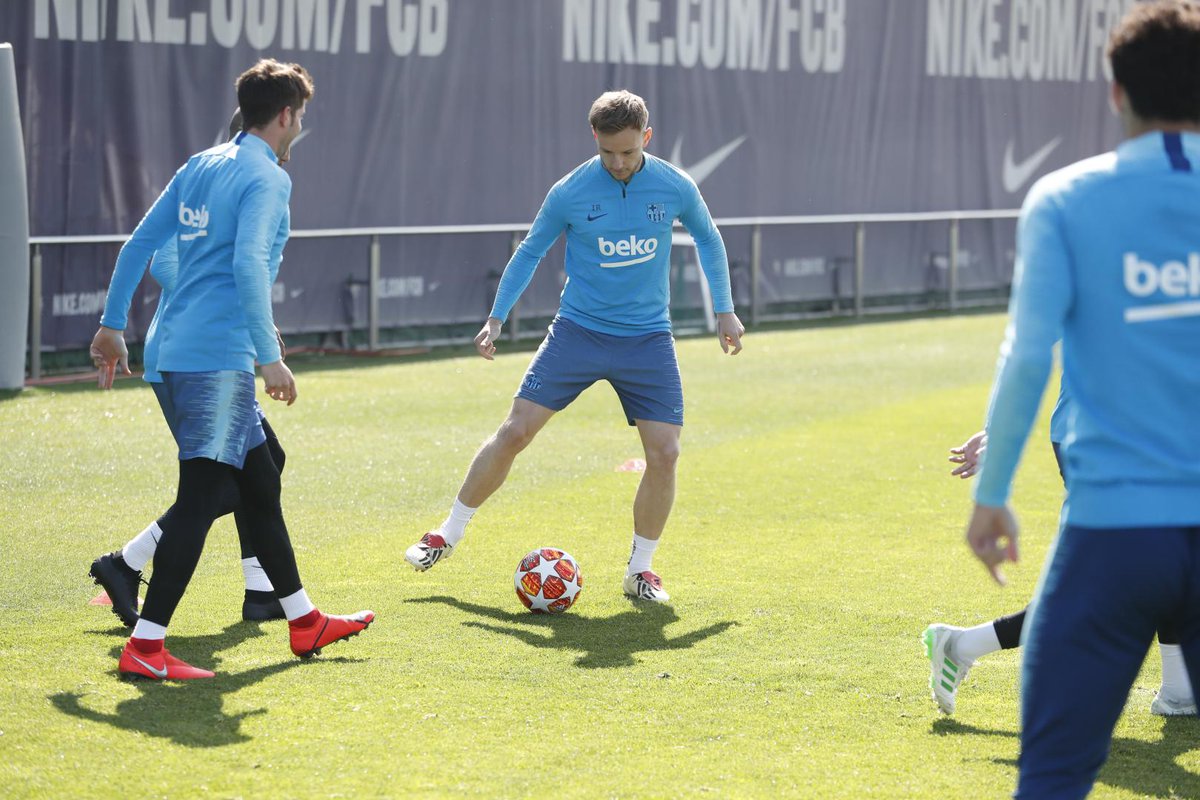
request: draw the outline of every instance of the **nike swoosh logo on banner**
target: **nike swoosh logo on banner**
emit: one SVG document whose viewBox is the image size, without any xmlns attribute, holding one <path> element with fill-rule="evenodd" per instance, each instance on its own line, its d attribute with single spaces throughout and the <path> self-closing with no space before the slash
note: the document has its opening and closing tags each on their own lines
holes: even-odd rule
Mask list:
<svg viewBox="0 0 1200 800">
<path fill-rule="evenodd" d="M 1030 180 L 1042 164 L 1062 141 L 1061 136 L 1048 143 L 1031 156 L 1017 165 L 1013 160 L 1013 152 L 1014 142 L 1010 139 L 1006 146 L 1003 163 L 1002 182 L 1004 190 L 1009 193 L 1015 193 L 1026 183 Z"/>
<path fill-rule="evenodd" d="M 167 676 L 167 670 L 165 667 L 160 669 L 152 666 L 135 655 L 130 654 L 132 659 L 144 667 L 157 677 L 164 680 Z"/>
<path fill-rule="evenodd" d="M 690 166 L 682 166 L 681 160 L 682 136 L 677 140 L 673 148 L 669 161 L 679 166 L 685 172 L 690 175 L 697 185 L 710 176 L 745 140 L 748 136 L 742 135 L 694 164 Z"/>
</svg>

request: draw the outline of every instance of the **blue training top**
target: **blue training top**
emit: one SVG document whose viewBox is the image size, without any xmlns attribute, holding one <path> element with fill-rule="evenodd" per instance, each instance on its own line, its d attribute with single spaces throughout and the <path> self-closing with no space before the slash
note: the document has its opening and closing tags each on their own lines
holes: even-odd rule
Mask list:
<svg viewBox="0 0 1200 800">
<path fill-rule="evenodd" d="M 150 383 L 162 383 L 162 377 L 157 368 L 159 343 L 158 324 L 176 284 L 178 272 L 178 240 L 173 238 L 155 253 L 150 266 L 150 274 L 160 286 L 161 290 L 159 301 L 145 337 L 143 352 L 143 380 Z"/>
<path fill-rule="evenodd" d="M 1055 444 L 1062 444 L 1066 437 L 1067 431 L 1067 422 L 1071 405 L 1069 396 L 1067 392 L 1065 380 L 1060 380 L 1059 393 L 1050 421 L 1050 441 Z"/>
<path fill-rule="evenodd" d="M 566 282 L 561 295 L 559 315 L 592 330 L 625 337 L 669 329 L 669 257 L 674 219 L 679 219 L 693 238 L 717 313 L 733 312 L 725 246 L 694 181 L 687 174 L 665 161 L 645 153 L 643 166 L 626 184 L 610 176 L 597 155 L 558 181 L 550 190 L 529 231 L 504 270 L 490 316 L 505 321 L 544 256 L 563 231 L 567 232 L 565 262 Z"/>
<path fill-rule="evenodd" d="M 1200 525 L 1200 420 L 1195 411 L 1200 391 L 1200 173 L 1200 134 L 1158 131 L 1122 143 L 1115 152 L 1088 159 L 1043 178 L 1029 191 L 1018 226 L 1018 251 L 1008 329 L 989 410 L 989 442 L 975 496 L 981 505 L 1001 506 L 1009 496 L 1012 478 L 1051 368 L 1052 346 L 1061 335 L 1064 389 L 1070 400 L 1063 446 L 1068 486 L 1067 523 L 1087 527 L 1117 528 Z"/>
<path fill-rule="evenodd" d="M 243 132 L 233 141 L 197 154 L 180 168 L 122 248 L 111 280 L 101 325 L 123 331 L 132 297 L 153 253 L 178 236 L 178 274 L 168 302 L 160 304 L 155 335 L 158 341 L 157 370 L 188 372 L 239 370 L 253 373 L 255 360 L 264 365 L 280 360 L 271 307 L 270 288 L 275 279 L 289 231 L 290 176 L 277 164 L 277 157 L 265 140 Z"/>
</svg>

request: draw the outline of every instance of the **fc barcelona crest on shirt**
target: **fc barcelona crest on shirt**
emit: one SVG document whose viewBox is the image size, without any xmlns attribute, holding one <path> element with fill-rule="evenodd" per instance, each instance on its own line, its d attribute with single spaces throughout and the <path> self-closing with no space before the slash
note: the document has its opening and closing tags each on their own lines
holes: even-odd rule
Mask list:
<svg viewBox="0 0 1200 800">
<path fill-rule="evenodd" d="M 665 203 L 652 203 L 647 205 L 647 216 L 649 220 L 654 223 L 661 223 L 666 217 L 667 211 Z"/>
</svg>

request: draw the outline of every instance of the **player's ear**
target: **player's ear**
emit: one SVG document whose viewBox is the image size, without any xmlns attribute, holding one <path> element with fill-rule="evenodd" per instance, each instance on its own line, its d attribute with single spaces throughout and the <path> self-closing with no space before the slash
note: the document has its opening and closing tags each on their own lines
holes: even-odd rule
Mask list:
<svg viewBox="0 0 1200 800">
<path fill-rule="evenodd" d="M 652 137 L 653 131 L 652 127 L 647 127 L 644 133 L 643 144 L 643 149 L 650 143 Z"/>
<path fill-rule="evenodd" d="M 277 120 L 283 128 L 290 128 L 292 123 L 293 110 L 290 106 L 286 106 L 278 113 Z"/>
<path fill-rule="evenodd" d="M 591 130 L 593 135 L 593 139 L 598 141 L 598 136 L 597 132 L 594 127 Z"/>
<path fill-rule="evenodd" d="M 1110 107 L 1114 114 L 1120 118 L 1125 100 L 1125 93 L 1121 85 L 1114 80 L 1110 86 L 1109 101 Z"/>
</svg>

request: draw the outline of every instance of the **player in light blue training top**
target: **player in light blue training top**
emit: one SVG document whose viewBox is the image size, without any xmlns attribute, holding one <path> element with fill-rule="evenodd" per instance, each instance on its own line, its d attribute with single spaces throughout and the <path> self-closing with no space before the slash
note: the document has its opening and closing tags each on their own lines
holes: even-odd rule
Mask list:
<svg viewBox="0 0 1200 800">
<path fill-rule="evenodd" d="M 930 686 L 932 695 L 942 713 L 954 714 L 957 690 L 978 659 L 1000 649 L 1019 648 L 1028 608 L 1022 610 L 966 629 L 936 622 L 924 631 L 922 638 L 930 664 Z M 1195 697 L 1188 677 L 1177 628 L 1172 619 L 1159 624 L 1158 633 L 1163 680 L 1150 705 L 1150 713 L 1162 716 L 1183 716 L 1196 714 Z M 976 474 L 987 445 L 987 431 L 979 431 L 960 446 L 952 449 L 950 460 L 958 465 L 950 474 L 966 479 Z M 1065 470 L 1061 455 L 1061 443 L 1065 439 L 1071 403 L 1064 383 L 1060 382 L 1060 391 L 1050 422 L 1050 441 L 1060 473 L 1065 481 Z"/>
<path fill-rule="evenodd" d="M 1012 477 L 1050 371 L 1053 345 L 1061 337 L 1065 385 L 1072 402 L 1062 446 L 1068 492 L 1063 525 L 1030 610 L 1025 633 L 1018 798 L 1082 798 L 1088 793 L 1106 757 L 1110 738 L 1158 625 L 1176 619 L 1192 685 L 1200 682 L 1200 419 L 1195 410 L 1200 391 L 1200 4 L 1187 0 L 1138 3 L 1114 30 L 1108 48 L 1114 79 L 1111 96 L 1128 138 L 1113 153 L 1080 162 L 1038 181 L 1025 201 L 1018 228 L 1018 254 L 1010 321 L 988 414 L 988 449 L 976 488 L 976 505 L 967 530 L 968 543 L 997 579 L 1001 562 L 1016 559 L 1018 529 L 1008 505 Z"/>
<path fill-rule="evenodd" d="M 126 626 L 133 627 L 138 621 L 138 593 L 143 571 L 153 557 L 164 530 L 172 526 L 173 514 L 169 509 L 120 549 L 95 559 L 88 570 L 95 582 L 103 587 L 111 601 L 111 610 Z M 257 621 L 285 618 L 283 610 L 255 552 L 248 520 L 240 508 L 240 495 L 231 477 L 222 487 L 222 494 L 226 499 L 221 511 L 235 515 L 246 587 L 242 608 L 243 619 Z M 173 237 L 155 253 L 148 271 L 161 288 L 158 304 L 145 338 L 143 353 L 143 379 L 149 384 L 161 384 L 164 380 L 157 368 L 158 324 L 176 286 L 179 266 L 178 239 Z M 254 407 L 260 421 L 272 461 L 282 474 L 287 455 L 256 400 Z M 240 109 L 236 109 L 230 122 L 228 139 L 233 140 L 243 132 L 243 119 Z M 278 158 L 281 167 L 290 159 L 290 149 Z M 284 346 L 279 336 L 281 355 Z"/>
<path fill-rule="evenodd" d="M 502 485 L 516 456 L 551 418 L 594 382 L 606 379 L 618 393 L 628 424 L 638 426 L 647 464 L 634 502 L 632 551 L 622 589 L 632 597 L 661 603 L 669 598 L 650 562 L 669 515 L 675 494 L 675 469 L 683 420 L 683 395 L 669 317 L 669 259 L 673 224 L 678 218 L 693 237 L 711 291 L 721 347 L 730 354 L 738 354 L 744 329 L 734 312 L 724 245 L 694 182 L 685 172 L 643 151 L 652 137 L 645 101 L 627 90 L 603 93 L 593 104 L 588 117 L 600 152 L 552 186 L 528 234 L 505 268 L 490 317 L 474 341 L 482 357 L 492 360 L 501 327 L 543 257 L 561 234 L 566 233 L 565 282 L 559 310 L 516 395 L 508 418 L 476 454 L 445 522 L 408 549 L 406 558 L 419 572 L 450 556 L 478 507 Z"/>
<path fill-rule="evenodd" d="M 291 180 L 277 163 L 298 135 L 313 85 L 304 67 L 263 59 L 237 79 L 238 104 L 244 115 L 244 131 L 232 142 L 203 151 L 182 166 L 120 251 L 92 354 L 107 388 L 118 365 L 128 372 L 123 330 L 132 296 L 152 254 L 177 238 L 179 246 L 178 274 L 156 325 L 157 365 L 163 381 L 153 387 L 179 448 L 179 485 L 169 525 L 160 539 L 144 608 L 120 657 L 118 669 L 124 675 L 160 680 L 211 678 L 214 674 L 170 656 L 163 644 L 167 627 L 197 564 L 208 530 L 223 508 L 222 486 L 231 478 L 237 484 L 257 554 L 288 619 L 292 652 L 306 659 L 328 644 L 362 631 L 375 617 L 369 610 L 346 618 L 324 614 L 314 607 L 302 586 L 279 503 L 280 483 L 255 406 L 254 372 L 257 359 L 270 397 L 290 403 L 297 397 L 294 377 L 282 360 L 272 316 L 270 291 L 289 231 L 288 210 Z"/>
</svg>

